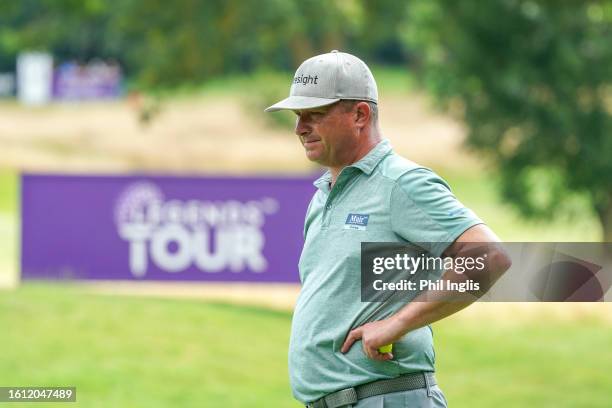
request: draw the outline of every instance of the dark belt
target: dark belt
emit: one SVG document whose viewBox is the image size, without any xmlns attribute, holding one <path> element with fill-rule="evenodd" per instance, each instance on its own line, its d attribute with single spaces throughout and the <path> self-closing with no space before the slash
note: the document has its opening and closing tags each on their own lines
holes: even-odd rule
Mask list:
<svg viewBox="0 0 612 408">
<path fill-rule="evenodd" d="M 327 395 L 316 401 L 306 404 L 306 408 L 335 408 L 351 404 L 356 404 L 358 400 L 373 396 L 396 392 L 406 391 L 424 388 L 429 388 L 437 384 L 433 372 L 421 372 L 401 375 L 398 377 L 390 379 L 379 380 L 338 391 Z"/>
</svg>

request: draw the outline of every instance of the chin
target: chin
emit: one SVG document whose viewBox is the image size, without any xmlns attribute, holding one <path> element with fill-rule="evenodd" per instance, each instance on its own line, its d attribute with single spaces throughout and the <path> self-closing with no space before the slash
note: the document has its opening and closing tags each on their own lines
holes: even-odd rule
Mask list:
<svg viewBox="0 0 612 408">
<path fill-rule="evenodd" d="M 319 163 L 319 161 L 321 157 L 321 155 L 316 152 L 311 151 L 307 151 L 306 154 L 307 159 L 311 161 Z"/>
</svg>

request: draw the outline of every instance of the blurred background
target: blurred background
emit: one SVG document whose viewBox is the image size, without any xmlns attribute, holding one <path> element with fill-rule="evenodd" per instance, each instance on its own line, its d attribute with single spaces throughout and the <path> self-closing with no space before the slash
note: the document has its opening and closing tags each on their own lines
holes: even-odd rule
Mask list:
<svg viewBox="0 0 612 408">
<path fill-rule="evenodd" d="M 612 241 L 612 1 L 493 0 L 489 1 L 292 0 L 226 1 L 91 0 L 0 2 L 0 286 L 0 350 L 0 386 L 76 385 L 79 407 L 117 406 L 298 407 L 289 390 L 286 359 L 291 313 L 298 287 L 294 285 L 143 285 L 136 287 L 19 282 L 20 178 L 22 172 L 85 174 L 265 175 L 316 177 L 320 169 L 306 160 L 294 131 L 292 113 L 264 114 L 262 109 L 287 95 L 294 70 L 305 58 L 334 49 L 354 53 L 369 64 L 379 85 L 381 129 L 399 154 L 435 170 L 449 182 L 457 196 L 506 241 Z M 501 406 L 609 407 L 612 403 L 612 351 L 612 309 L 606 304 L 481 304 L 434 325 L 439 381 L 453 407 Z"/>
</svg>

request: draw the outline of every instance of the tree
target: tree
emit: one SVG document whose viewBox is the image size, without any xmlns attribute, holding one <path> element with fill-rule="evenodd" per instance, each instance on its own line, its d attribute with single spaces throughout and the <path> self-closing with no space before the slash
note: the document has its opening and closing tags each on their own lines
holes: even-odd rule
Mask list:
<svg viewBox="0 0 612 408">
<path fill-rule="evenodd" d="M 119 60 L 130 78 L 147 87 L 174 86 L 197 82 L 232 72 L 248 72 L 258 68 L 268 67 L 292 70 L 306 57 L 321 51 L 343 46 L 347 37 L 357 26 L 348 30 L 351 8 L 344 9 L 340 6 L 357 2 L 314 0 L 293 1 L 275 0 L 248 1 L 238 0 L 176 0 L 171 8 L 162 0 L 115 0 L 112 4 L 99 0 L 25 0 L 18 2 L 0 3 L 0 69 L 10 69 L 18 52 L 22 50 L 45 50 L 53 53 L 57 60 L 73 59 L 110 58 Z"/>
<path fill-rule="evenodd" d="M 493 0 L 489 1 L 415 0 L 409 4 L 409 24 L 402 35 L 405 41 L 417 55 L 424 82 L 445 108 L 453 108 L 469 127 L 467 145 L 491 159 L 499 168 L 503 196 L 518 207 L 525 216 L 551 217 L 566 209 L 571 197 L 578 195 L 586 198 L 598 216 L 603 230 L 604 241 L 612 243 L 612 68 L 612 2 L 601 0 L 569 1 Z"/>
</svg>

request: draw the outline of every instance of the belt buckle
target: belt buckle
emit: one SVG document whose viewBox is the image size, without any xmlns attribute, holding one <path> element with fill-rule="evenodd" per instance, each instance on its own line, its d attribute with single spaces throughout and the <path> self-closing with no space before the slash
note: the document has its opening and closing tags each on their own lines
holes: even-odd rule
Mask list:
<svg viewBox="0 0 612 408">
<path fill-rule="evenodd" d="M 340 407 L 345 405 L 354 404 L 358 402 L 357 392 L 356 392 L 355 388 L 348 388 L 335 392 L 323 398 L 328 408 L 335 408 Z"/>
</svg>

